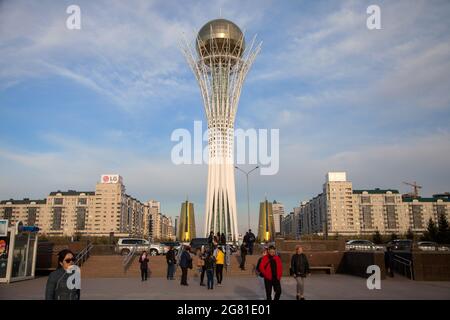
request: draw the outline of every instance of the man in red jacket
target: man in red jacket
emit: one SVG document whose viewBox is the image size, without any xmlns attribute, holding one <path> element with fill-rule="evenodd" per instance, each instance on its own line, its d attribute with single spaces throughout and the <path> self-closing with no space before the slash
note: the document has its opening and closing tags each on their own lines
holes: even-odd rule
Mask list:
<svg viewBox="0 0 450 320">
<path fill-rule="evenodd" d="M 263 276 L 265 285 L 267 300 L 272 300 L 272 287 L 275 293 L 274 300 L 279 300 L 281 293 L 281 286 L 280 281 L 282 274 L 282 265 L 281 260 L 279 256 L 275 254 L 276 250 L 274 246 L 270 246 L 268 254 L 263 257 L 259 266 L 259 270 Z"/>
</svg>

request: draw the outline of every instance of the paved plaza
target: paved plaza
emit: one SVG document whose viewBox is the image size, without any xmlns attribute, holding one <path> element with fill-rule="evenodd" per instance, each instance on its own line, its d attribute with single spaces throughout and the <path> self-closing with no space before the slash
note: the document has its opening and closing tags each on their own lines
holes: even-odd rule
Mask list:
<svg viewBox="0 0 450 320">
<path fill-rule="evenodd" d="M 213 290 L 208 290 L 204 287 L 199 286 L 198 277 L 191 277 L 188 281 L 189 287 L 179 286 L 179 279 L 170 282 L 164 278 L 149 278 L 147 282 L 143 282 L 138 278 L 90 278 L 82 280 L 81 298 L 94 300 L 101 299 L 144 299 L 151 300 L 160 299 L 169 300 L 173 299 L 188 300 L 196 299 L 201 300 L 220 299 L 227 300 L 261 300 L 265 298 L 264 291 L 255 277 L 238 277 L 224 278 L 222 287 L 215 286 Z M 380 290 L 367 290 L 365 279 L 353 276 L 338 274 L 334 275 L 318 274 L 308 278 L 305 285 L 306 289 L 305 298 L 311 300 L 335 299 L 342 300 L 354 300 L 367 299 L 371 300 L 414 299 L 450 299 L 450 282 L 426 282 L 412 281 L 401 277 L 391 278 L 382 281 Z M 41 277 L 36 279 L 8 284 L 0 284 L 0 299 L 43 299 L 47 277 Z M 282 300 L 291 300 L 295 299 L 296 282 L 291 278 L 282 278 Z"/>
</svg>

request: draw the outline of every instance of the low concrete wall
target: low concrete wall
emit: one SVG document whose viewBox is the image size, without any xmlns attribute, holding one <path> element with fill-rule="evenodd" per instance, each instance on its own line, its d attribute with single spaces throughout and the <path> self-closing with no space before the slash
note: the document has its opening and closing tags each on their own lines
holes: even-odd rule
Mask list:
<svg viewBox="0 0 450 320">
<path fill-rule="evenodd" d="M 368 266 L 372 265 L 376 265 L 380 267 L 381 275 L 381 279 L 386 279 L 386 272 L 384 256 L 384 252 L 375 252 L 353 251 L 345 252 L 343 256 L 343 260 L 339 272 L 353 275 L 358 276 L 365 278 L 368 278 L 371 274 L 366 273 Z"/>
<path fill-rule="evenodd" d="M 414 274 L 414 279 L 420 281 L 450 281 L 450 253 L 442 252 L 419 252 L 414 251 L 412 255 L 413 256 Z"/>
<path fill-rule="evenodd" d="M 291 252 L 295 252 L 295 247 L 300 244 L 305 252 L 318 251 L 345 251 L 345 240 L 304 240 L 306 241 L 298 240 L 292 240 L 276 239 L 275 243 L 277 250 L 282 251 Z"/>
</svg>

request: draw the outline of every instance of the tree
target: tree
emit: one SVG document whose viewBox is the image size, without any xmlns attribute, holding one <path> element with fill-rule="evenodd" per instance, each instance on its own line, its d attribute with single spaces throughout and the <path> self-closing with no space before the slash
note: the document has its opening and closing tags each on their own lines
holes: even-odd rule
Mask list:
<svg viewBox="0 0 450 320">
<path fill-rule="evenodd" d="M 412 228 L 409 228 L 406 234 L 406 238 L 412 240 L 414 240 L 414 234 L 411 229 Z"/>
<path fill-rule="evenodd" d="M 446 243 L 444 244 L 450 243 L 450 230 L 448 222 L 446 216 L 442 212 L 439 216 L 438 224 L 437 241 L 439 243 Z"/>
<path fill-rule="evenodd" d="M 437 242 L 438 240 L 438 229 L 434 221 L 433 221 L 431 217 L 428 222 L 427 230 L 422 237 L 422 240 L 427 241 L 433 241 Z"/>
<path fill-rule="evenodd" d="M 376 244 L 381 244 L 383 242 L 382 239 L 380 232 L 377 230 L 373 235 L 373 242 Z"/>
<path fill-rule="evenodd" d="M 398 237 L 396 233 L 392 233 L 391 236 L 391 241 L 394 240 L 398 239 Z"/>
</svg>

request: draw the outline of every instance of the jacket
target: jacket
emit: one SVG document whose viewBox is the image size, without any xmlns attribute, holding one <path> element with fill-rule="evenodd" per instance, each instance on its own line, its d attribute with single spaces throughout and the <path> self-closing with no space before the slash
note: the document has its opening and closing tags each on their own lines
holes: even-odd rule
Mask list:
<svg viewBox="0 0 450 320">
<path fill-rule="evenodd" d="M 59 268 L 51 273 L 48 278 L 46 286 L 45 299 L 48 300 L 80 300 L 80 289 L 72 289 L 72 290 L 67 287 L 67 281 L 71 274 L 67 273 L 63 268 Z"/>
<path fill-rule="evenodd" d="M 148 264 L 149 260 L 147 256 L 146 257 L 145 259 L 142 258 L 142 254 L 139 258 L 140 268 L 141 270 L 145 270 L 148 269 Z"/>
<path fill-rule="evenodd" d="M 306 255 L 302 253 L 303 254 L 294 254 L 291 259 L 291 269 L 292 275 L 300 276 L 302 277 L 306 277 L 306 274 L 310 273 L 308 260 L 307 259 Z"/>
<path fill-rule="evenodd" d="M 172 248 L 172 250 L 169 250 L 166 254 L 166 258 L 167 264 L 176 264 L 176 259 L 175 252 Z"/>
<path fill-rule="evenodd" d="M 214 268 L 215 260 L 214 256 L 209 256 L 205 258 L 205 266 L 204 264 L 205 270 L 213 270 Z"/>
<path fill-rule="evenodd" d="M 180 258 L 180 264 L 179 264 L 181 268 L 191 268 L 192 266 L 192 259 L 190 255 L 187 251 L 183 251 Z"/>
<path fill-rule="evenodd" d="M 262 256 L 261 262 L 259 265 L 259 270 L 265 279 L 272 281 L 272 277 L 271 262 L 270 264 L 271 259 L 274 259 L 276 266 L 276 271 L 277 279 L 280 280 L 282 276 L 282 264 L 281 260 L 279 256 L 275 255 L 272 257 L 268 254 L 263 257 Z"/>
<path fill-rule="evenodd" d="M 216 264 L 220 264 L 222 265 L 224 264 L 225 256 L 224 252 L 222 250 L 218 249 L 217 248 L 214 252 L 214 256 L 216 260 Z"/>
</svg>

